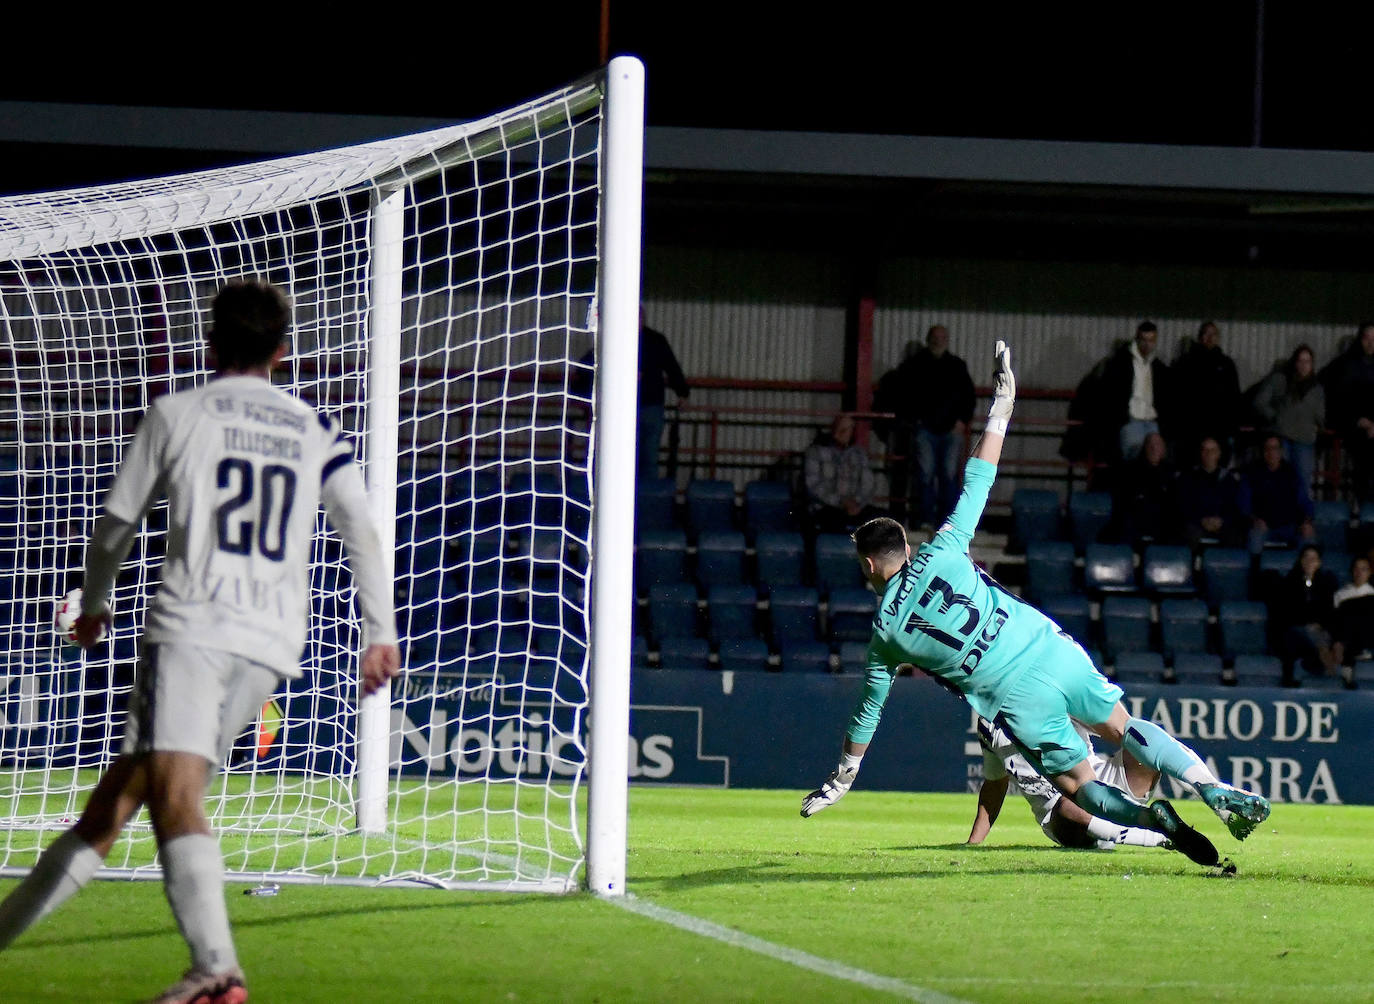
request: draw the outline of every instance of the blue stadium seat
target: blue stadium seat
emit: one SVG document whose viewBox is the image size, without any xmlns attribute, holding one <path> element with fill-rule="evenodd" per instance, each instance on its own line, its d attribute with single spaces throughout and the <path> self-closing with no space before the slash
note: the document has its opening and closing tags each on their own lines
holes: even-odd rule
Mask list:
<svg viewBox="0 0 1374 1004">
<path fill-rule="evenodd" d="M 503 522 L 509 527 L 531 524 L 539 526 L 554 527 L 563 525 L 566 494 L 563 465 L 558 461 L 521 461 L 514 466 L 507 479 Z"/>
<path fill-rule="evenodd" d="M 1129 545 L 1092 543 L 1087 546 L 1084 558 L 1084 589 L 1090 595 L 1133 593 L 1137 591 L 1133 551 Z"/>
<path fill-rule="evenodd" d="M 1077 551 L 1081 553 L 1085 552 L 1089 544 L 1096 542 L 1110 521 L 1112 500 L 1110 492 L 1076 492 L 1070 496 L 1068 508 L 1071 538 Z"/>
<path fill-rule="evenodd" d="M 727 480 L 699 479 L 689 482 L 685 491 L 685 521 L 690 536 L 695 539 L 704 531 L 729 531 L 735 529 L 735 486 Z"/>
<path fill-rule="evenodd" d="M 1087 597 L 1080 594 L 1063 594 L 1043 598 L 1038 604 L 1041 610 L 1078 642 L 1086 648 L 1093 644 L 1093 625 L 1091 613 L 1091 604 Z"/>
<path fill-rule="evenodd" d="M 1322 567 L 1334 574 L 1339 582 L 1343 584 L 1349 581 L 1351 563 L 1353 559 L 1350 551 L 1333 549 L 1322 551 Z"/>
<path fill-rule="evenodd" d="M 1256 687 L 1276 687 L 1282 684 L 1282 663 L 1278 657 L 1259 654 L 1240 654 L 1235 657 L 1232 675 L 1237 686 Z"/>
<path fill-rule="evenodd" d="M 1162 656 L 1157 653 L 1145 651 L 1127 651 L 1119 654 L 1114 661 L 1112 675 L 1119 683 L 1126 685 L 1137 683 L 1161 683 L 1164 678 L 1164 664 Z"/>
<path fill-rule="evenodd" d="M 676 510 L 676 485 L 672 479 L 664 478 L 638 482 L 636 486 L 635 503 L 635 513 L 636 531 L 640 534 L 650 530 L 668 530 L 678 525 Z"/>
<path fill-rule="evenodd" d="M 536 579 L 546 579 L 558 576 L 564 565 L 568 552 L 569 539 L 565 530 L 560 527 L 535 526 L 534 528 L 524 527 L 515 529 L 509 536 L 508 551 L 510 556 L 526 564 L 530 575 Z"/>
<path fill-rule="evenodd" d="M 751 585 L 713 585 L 707 592 L 707 613 L 708 637 L 714 643 L 719 644 L 728 639 L 756 637 L 757 594 Z"/>
<path fill-rule="evenodd" d="M 1209 613 L 1205 602 L 1195 599 L 1164 599 L 1160 604 L 1161 649 L 1166 659 L 1172 660 L 1182 655 L 1208 652 L 1208 625 Z"/>
<path fill-rule="evenodd" d="M 769 597 L 769 615 L 770 631 L 775 647 L 781 650 L 790 645 L 815 642 L 819 634 L 818 597 L 816 590 L 802 586 L 778 586 L 773 589 Z"/>
<path fill-rule="evenodd" d="M 1220 686 L 1223 662 L 1220 656 L 1207 653 L 1195 652 L 1178 655 L 1174 658 L 1171 673 L 1173 681 L 1186 686 Z"/>
<path fill-rule="evenodd" d="M 1149 545 L 1144 550 L 1142 562 L 1142 582 L 1146 591 L 1155 597 L 1178 596 L 1192 596 L 1196 591 L 1193 579 L 1193 558 L 1191 550 L 1187 546 L 1164 545 Z"/>
<path fill-rule="evenodd" d="M 805 580 L 805 541 L 801 533 L 780 531 L 760 531 L 755 539 L 756 565 L 756 581 L 761 590 L 766 593 L 773 587 L 802 585 Z"/>
<path fill-rule="evenodd" d="M 719 645 L 718 656 L 720 669 L 743 672 L 761 672 L 769 669 L 769 652 L 767 644 L 759 638 L 737 638 L 724 641 Z"/>
<path fill-rule="evenodd" d="M 1026 566 L 1028 599 L 1037 603 L 1041 598 L 1072 593 L 1074 589 L 1075 556 L 1073 545 L 1066 541 L 1032 539 L 1026 546 Z"/>
<path fill-rule="evenodd" d="M 1268 574 L 1274 574 L 1281 577 L 1287 574 L 1294 566 L 1298 557 L 1298 549 L 1291 547 L 1267 548 L 1259 554 L 1258 569 L 1261 576 Z"/>
<path fill-rule="evenodd" d="M 838 646 L 838 673 L 845 674 L 863 674 L 867 668 L 867 643 L 858 641 L 845 641 Z"/>
<path fill-rule="evenodd" d="M 1247 550 L 1236 548 L 1210 548 L 1202 552 L 1201 567 L 1204 596 L 1210 609 L 1216 610 L 1223 601 L 1249 599 L 1251 557 Z"/>
<path fill-rule="evenodd" d="M 1223 601 L 1218 608 L 1218 628 L 1219 646 L 1224 659 L 1233 659 L 1243 655 L 1264 655 L 1268 653 L 1267 638 L 1267 609 L 1263 603 L 1256 601 Z"/>
<path fill-rule="evenodd" d="M 723 584 L 729 585 L 742 584 L 745 580 L 746 539 L 742 532 L 731 530 L 702 530 L 697 539 L 696 566 L 696 579 L 704 589 Z"/>
<path fill-rule="evenodd" d="M 1343 551 L 1347 549 L 1351 520 L 1351 510 L 1349 504 L 1342 500 L 1320 500 L 1313 503 L 1314 508 L 1313 523 L 1319 543 L 1324 551 Z"/>
<path fill-rule="evenodd" d="M 699 636 L 697 590 L 690 583 L 655 585 L 649 591 L 648 616 L 649 636 L 660 644 L 668 638 L 683 637 L 695 637 Z"/>
<path fill-rule="evenodd" d="M 646 638 L 637 634 L 632 638 L 631 655 L 631 662 L 632 668 L 638 670 L 651 667 L 650 649 Z"/>
<path fill-rule="evenodd" d="M 763 532 L 796 532 L 800 530 L 791 489 L 785 482 L 768 480 L 756 480 L 746 483 L 744 490 L 744 523 L 746 532 L 752 541 Z"/>
<path fill-rule="evenodd" d="M 780 647 L 781 670 L 785 673 L 829 673 L 831 651 L 825 643 L 816 641 L 788 642 Z"/>
<path fill-rule="evenodd" d="M 1012 513 L 1012 532 L 1008 550 L 1014 551 L 1026 551 L 1033 542 L 1059 540 L 1061 533 L 1061 502 L 1058 493 L 1052 490 L 1019 488 L 1013 492 L 1011 505 Z"/>
<path fill-rule="evenodd" d="M 826 596 L 834 589 L 863 588 L 865 583 L 853 542 L 847 534 L 817 534 L 814 544 L 814 583 L 822 596 Z"/>
<path fill-rule="evenodd" d="M 711 668 L 709 643 L 705 639 L 686 637 L 670 637 L 662 640 L 659 646 L 659 667 L 668 670 L 705 670 Z"/>
<path fill-rule="evenodd" d="M 1103 647 L 1106 658 L 1115 661 L 1122 653 L 1150 651 L 1151 647 L 1151 603 L 1142 597 L 1111 595 L 1104 599 L 1101 612 Z"/>
<path fill-rule="evenodd" d="M 1267 603 L 1271 602 L 1280 589 L 1282 580 L 1293 567 L 1297 559 L 1298 551 L 1294 548 L 1267 548 L 1259 554 L 1250 591 L 1251 598 Z"/>
<path fill-rule="evenodd" d="M 878 597 L 868 589 L 838 588 L 830 590 L 827 602 L 827 620 L 829 637 L 833 644 L 848 641 L 860 641 L 867 643 L 872 634 L 872 619 L 877 607 Z"/>
<path fill-rule="evenodd" d="M 638 573 L 636 587 L 639 594 L 646 595 L 653 586 L 688 581 L 686 532 L 677 528 L 663 529 L 648 529 L 641 531 L 635 554 Z"/>
</svg>

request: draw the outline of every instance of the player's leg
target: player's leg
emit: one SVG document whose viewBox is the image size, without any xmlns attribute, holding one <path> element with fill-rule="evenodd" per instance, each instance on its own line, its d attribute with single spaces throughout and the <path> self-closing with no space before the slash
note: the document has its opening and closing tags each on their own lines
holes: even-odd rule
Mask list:
<svg viewBox="0 0 1374 1004">
<path fill-rule="evenodd" d="M 1148 805 L 1133 796 L 1096 778 L 1086 759 L 1067 770 L 1050 777 L 1078 807 L 1094 816 L 1127 827 L 1156 831 L 1166 837 L 1180 851 L 1196 863 L 1207 867 L 1219 864 L 1219 855 L 1210 840 L 1183 821 L 1168 801 L 1160 799 Z"/>
<path fill-rule="evenodd" d="M 1066 636 L 1052 636 L 1036 649 L 1034 661 L 1022 674 L 1007 695 L 997 722 L 1024 748 L 1039 768 L 1070 799 L 1089 814 L 1126 827 L 1139 827 L 1163 833 L 1193 861 L 1206 865 L 1217 864 L 1217 852 L 1208 839 L 1183 823 L 1169 803 L 1161 800 L 1149 805 L 1120 789 L 1098 780 L 1088 759 L 1089 749 L 1070 718 L 1089 723 L 1108 717 L 1111 709 L 1120 705 L 1121 690 L 1098 672 L 1082 648 Z"/>
<path fill-rule="evenodd" d="M 1104 769 L 1114 774 L 1119 773 L 1123 781 L 1120 785 L 1142 799 L 1147 799 L 1159 783 L 1161 775 L 1158 770 L 1148 765 L 1143 764 L 1128 752 L 1123 749 L 1105 761 L 1105 766 L 1098 771 L 1101 777 Z"/>
<path fill-rule="evenodd" d="M 1110 742 L 1118 744 L 1139 762 L 1192 786 L 1203 800 L 1222 820 L 1236 839 L 1245 839 L 1270 813 L 1269 802 L 1258 794 L 1250 793 L 1221 782 L 1196 753 L 1153 723 L 1141 718 L 1132 718 L 1119 701 L 1103 721 L 1091 725 L 1092 729 Z"/>
<path fill-rule="evenodd" d="M 1090 759 L 1098 780 L 1126 791 L 1143 802 L 1149 802 L 1160 775 L 1150 767 L 1141 764 L 1124 751 L 1120 750 L 1107 758 L 1095 753 Z M 1153 847 L 1161 845 L 1168 839 L 1160 832 L 1138 827 L 1123 827 L 1097 817 L 1092 817 L 1087 826 L 1088 832 L 1102 844 L 1106 843 Z"/>
<path fill-rule="evenodd" d="M 182 644 L 151 645 L 144 671 L 155 691 L 151 728 L 139 741 L 150 750 L 147 802 L 158 843 L 167 900 L 190 951 L 192 963 L 184 978 L 158 998 L 159 1004 L 205 999 L 226 1004 L 247 1000 L 227 914 L 222 855 L 204 810 L 205 789 L 213 766 L 220 764 L 236 737 L 275 687 L 278 678 L 268 669 L 228 653 Z"/>
<path fill-rule="evenodd" d="M 43 853 L 31 871 L 0 904 L 0 948 L 6 947 L 20 934 L 75 894 L 93 877 L 124 827 L 143 802 L 146 792 L 146 758 L 125 754 L 116 759 L 97 784 L 78 822 L 58 837 Z"/>
</svg>

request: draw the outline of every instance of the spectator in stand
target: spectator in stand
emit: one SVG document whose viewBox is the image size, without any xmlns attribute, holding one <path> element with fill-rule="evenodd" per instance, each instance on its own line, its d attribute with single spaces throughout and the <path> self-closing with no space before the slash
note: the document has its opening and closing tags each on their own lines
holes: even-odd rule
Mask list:
<svg viewBox="0 0 1374 1004">
<path fill-rule="evenodd" d="M 639 367 L 638 382 L 639 395 L 637 429 L 636 468 L 639 481 L 658 477 L 658 455 L 665 423 L 665 388 L 673 389 L 680 401 L 688 400 L 690 392 L 686 379 L 667 339 L 662 333 L 646 325 L 644 311 L 640 309 Z"/>
<path fill-rule="evenodd" d="M 1102 419 L 1116 429 L 1121 460 L 1129 462 L 1138 455 L 1147 436 L 1151 433 L 1171 434 L 1172 404 L 1172 375 L 1168 366 L 1157 356 L 1158 330 L 1153 322 L 1146 320 L 1139 324 L 1133 339 L 1114 353 L 1104 370 L 1102 392 Z"/>
<path fill-rule="evenodd" d="M 1300 663 L 1310 675 L 1326 675 L 1341 663 L 1341 647 L 1334 635 L 1336 578 L 1330 571 L 1322 568 L 1320 549 L 1314 544 L 1304 544 L 1300 550 L 1293 567 L 1282 579 L 1271 600 L 1270 625 L 1283 663 L 1283 685 L 1300 686 L 1295 669 Z"/>
<path fill-rule="evenodd" d="M 1178 456 L 1193 456 L 1202 438 L 1211 437 L 1221 445 L 1225 458 L 1232 456 L 1241 407 L 1241 394 L 1237 369 L 1233 360 L 1221 350 L 1219 343 L 1219 328 L 1214 321 L 1205 321 L 1199 328 L 1196 339 L 1189 342 L 1181 356 L 1173 366 L 1173 385 L 1177 405 L 1175 449 Z"/>
<path fill-rule="evenodd" d="M 1252 553 L 1259 554 L 1267 542 L 1275 542 L 1290 546 L 1315 537 L 1312 502 L 1293 465 L 1284 459 L 1279 436 L 1271 435 L 1265 438 L 1260 459 L 1249 464 L 1243 472 L 1237 501 L 1240 512 L 1250 520 L 1249 547 Z"/>
<path fill-rule="evenodd" d="M 1234 472 L 1221 464 L 1222 450 L 1217 440 L 1209 436 L 1202 439 L 1198 449 L 1198 463 L 1180 475 L 1178 483 L 1179 505 L 1185 540 L 1194 548 L 1210 543 L 1228 547 L 1242 546 L 1247 534 L 1238 505 L 1239 481 Z"/>
<path fill-rule="evenodd" d="M 836 416 L 828 434 L 821 433 L 804 454 L 805 485 L 811 522 L 816 533 L 850 533 L 859 525 L 883 513 L 871 505 L 875 481 L 868 454 L 854 442 L 855 421 L 852 415 L 841 413 Z"/>
<path fill-rule="evenodd" d="M 1337 434 L 1341 436 L 1349 460 L 1354 492 L 1360 502 L 1374 500 L 1374 322 L 1363 322 L 1359 327 L 1356 339 L 1349 349 L 1330 363 L 1320 374 L 1326 391 L 1328 421 Z"/>
<path fill-rule="evenodd" d="M 1151 433 L 1146 436 L 1139 455 L 1119 469 L 1113 500 L 1112 513 L 1116 538 L 1137 548 L 1147 543 L 1173 543 L 1181 538 L 1181 519 L 1176 486 L 1177 477 L 1173 464 L 1168 460 L 1166 443 L 1160 433 Z"/>
<path fill-rule="evenodd" d="M 1359 660 L 1370 658 L 1374 647 L 1374 585 L 1371 581 L 1371 563 L 1369 557 L 1357 556 L 1351 562 L 1349 582 L 1336 591 L 1333 598 L 1335 610 L 1335 633 L 1341 648 L 1342 677 L 1348 690 L 1355 688 L 1354 667 Z"/>
<path fill-rule="evenodd" d="M 891 491 L 894 496 L 909 495 L 908 522 L 912 527 L 924 522 L 938 527 L 951 512 L 959 493 L 959 474 L 964 458 L 969 427 L 975 402 L 975 390 L 965 362 L 948 350 L 949 332 L 942 324 L 929 328 L 925 347 L 909 353 L 904 361 L 880 380 L 875 410 L 892 412 L 897 415 L 890 445 L 896 455 L 915 457 L 915 492 L 907 482 L 908 468 L 894 466 Z"/>
<path fill-rule="evenodd" d="M 1279 436 L 1286 456 L 1294 465 L 1304 486 L 1311 493 L 1314 481 L 1317 436 L 1326 426 L 1326 393 L 1315 371 L 1313 350 L 1304 343 L 1296 348 L 1287 363 L 1262 380 L 1255 390 L 1253 397 L 1254 410 L 1265 432 Z"/>
</svg>

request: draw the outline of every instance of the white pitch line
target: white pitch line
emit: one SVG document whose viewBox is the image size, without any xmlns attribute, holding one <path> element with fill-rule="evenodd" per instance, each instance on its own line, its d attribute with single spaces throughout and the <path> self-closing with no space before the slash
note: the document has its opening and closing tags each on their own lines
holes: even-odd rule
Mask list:
<svg viewBox="0 0 1374 1004">
<path fill-rule="evenodd" d="M 618 897 L 607 897 L 607 901 L 630 911 L 701 936 L 707 937 L 803 968 L 833 978 L 850 982 L 924 1004 L 968 1004 L 961 1000 L 893 978 L 882 976 L 848 965 L 764 940 L 692 915 L 678 912 L 629 895 Z"/>
</svg>

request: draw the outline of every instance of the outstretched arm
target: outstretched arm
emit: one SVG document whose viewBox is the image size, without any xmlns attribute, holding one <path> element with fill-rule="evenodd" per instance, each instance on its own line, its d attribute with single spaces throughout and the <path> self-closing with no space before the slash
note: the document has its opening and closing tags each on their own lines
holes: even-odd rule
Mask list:
<svg viewBox="0 0 1374 1004">
<path fill-rule="evenodd" d="M 997 341 L 994 349 L 993 398 L 984 432 L 972 452 L 972 457 L 996 465 L 999 461 L 1002 447 L 1014 406 L 1015 396 L 1015 378 L 1012 370 L 1010 348 L 1002 341 Z"/>
<path fill-rule="evenodd" d="M 878 724 L 895 675 L 870 643 L 864 687 L 857 703 L 844 739 L 840 761 L 821 787 L 804 796 L 801 814 L 804 818 L 831 806 L 847 793 L 856 777 L 862 760 Z"/>
</svg>

